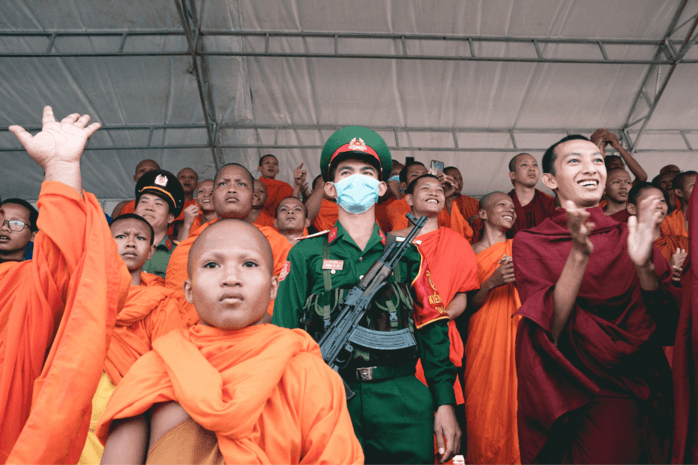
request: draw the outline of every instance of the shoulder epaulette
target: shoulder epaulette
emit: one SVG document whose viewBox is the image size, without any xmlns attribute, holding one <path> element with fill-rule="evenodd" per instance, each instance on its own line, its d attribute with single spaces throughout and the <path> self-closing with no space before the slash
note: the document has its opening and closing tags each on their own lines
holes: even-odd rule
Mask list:
<svg viewBox="0 0 698 465">
<path fill-rule="evenodd" d="M 313 234 L 298 238 L 298 240 L 301 240 L 310 238 L 317 237 L 321 236 L 330 232 L 330 230 L 326 230 Z"/>
</svg>

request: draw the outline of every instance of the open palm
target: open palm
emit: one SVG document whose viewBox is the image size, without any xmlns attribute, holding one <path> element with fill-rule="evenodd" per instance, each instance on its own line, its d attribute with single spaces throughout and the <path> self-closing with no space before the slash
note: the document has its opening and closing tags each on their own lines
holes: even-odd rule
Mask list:
<svg viewBox="0 0 698 465">
<path fill-rule="evenodd" d="M 662 214 L 658 208 L 660 201 L 659 199 L 648 199 L 640 203 L 637 216 L 631 216 L 628 220 L 628 254 L 630 258 L 636 266 L 645 266 L 650 262 L 653 254 L 654 232 L 656 225 L 660 222 Z"/>
<path fill-rule="evenodd" d="M 15 135 L 32 158 L 43 168 L 53 163 L 74 163 L 79 161 L 87 141 L 101 125 L 97 122 L 85 127 L 90 120 L 90 115 L 71 114 L 59 122 L 56 122 L 51 106 L 45 106 L 43 114 L 41 132 L 33 136 L 20 126 L 14 125 L 9 128 Z"/>
</svg>

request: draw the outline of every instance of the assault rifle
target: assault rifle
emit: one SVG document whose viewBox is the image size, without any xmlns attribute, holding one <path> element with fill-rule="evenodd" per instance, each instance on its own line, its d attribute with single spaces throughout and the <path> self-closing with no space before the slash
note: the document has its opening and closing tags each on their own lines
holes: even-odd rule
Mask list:
<svg viewBox="0 0 698 465">
<path fill-rule="evenodd" d="M 342 303 L 341 311 L 338 317 L 329 327 L 319 342 L 320 347 L 324 361 L 335 371 L 346 367 L 351 360 L 353 349 L 352 343 L 368 348 L 380 350 L 396 350 L 416 346 L 416 341 L 408 328 L 391 332 L 377 331 L 358 326 L 375 296 L 387 282 L 402 257 L 409 248 L 413 240 L 419 233 L 427 221 L 427 217 L 423 216 L 418 220 L 409 212 L 406 217 L 415 225 L 404 241 L 391 243 L 380 259 L 376 261 L 360 282 L 351 289 Z M 347 400 L 351 400 L 356 395 L 343 379 Z"/>
</svg>

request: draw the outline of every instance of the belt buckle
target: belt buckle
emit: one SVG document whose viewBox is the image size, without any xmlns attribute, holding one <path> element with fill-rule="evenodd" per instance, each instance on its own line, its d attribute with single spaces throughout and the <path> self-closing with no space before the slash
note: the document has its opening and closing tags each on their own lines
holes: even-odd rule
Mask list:
<svg viewBox="0 0 698 465">
<path fill-rule="evenodd" d="M 363 381 L 369 381 L 373 380 L 373 369 L 377 367 L 365 367 L 363 368 L 357 368 L 357 372 L 356 375 L 358 380 Z"/>
</svg>

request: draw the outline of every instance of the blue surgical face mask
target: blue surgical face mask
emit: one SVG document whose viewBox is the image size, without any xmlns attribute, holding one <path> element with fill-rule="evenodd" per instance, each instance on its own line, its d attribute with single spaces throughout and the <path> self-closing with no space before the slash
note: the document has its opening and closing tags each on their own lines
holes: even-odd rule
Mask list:
<svg viewBox="0 0 698 465">
<path fill-rule="evenodd" d="M 360 174 L 354 174 L 334 184 L 337 192 L 337 204 L 346 211 L 352 214 L 360 214 L 366 212 L 377 202 L 379 195 L 379 188 L 380 182 L 372 177 Z"/>
</svg>

